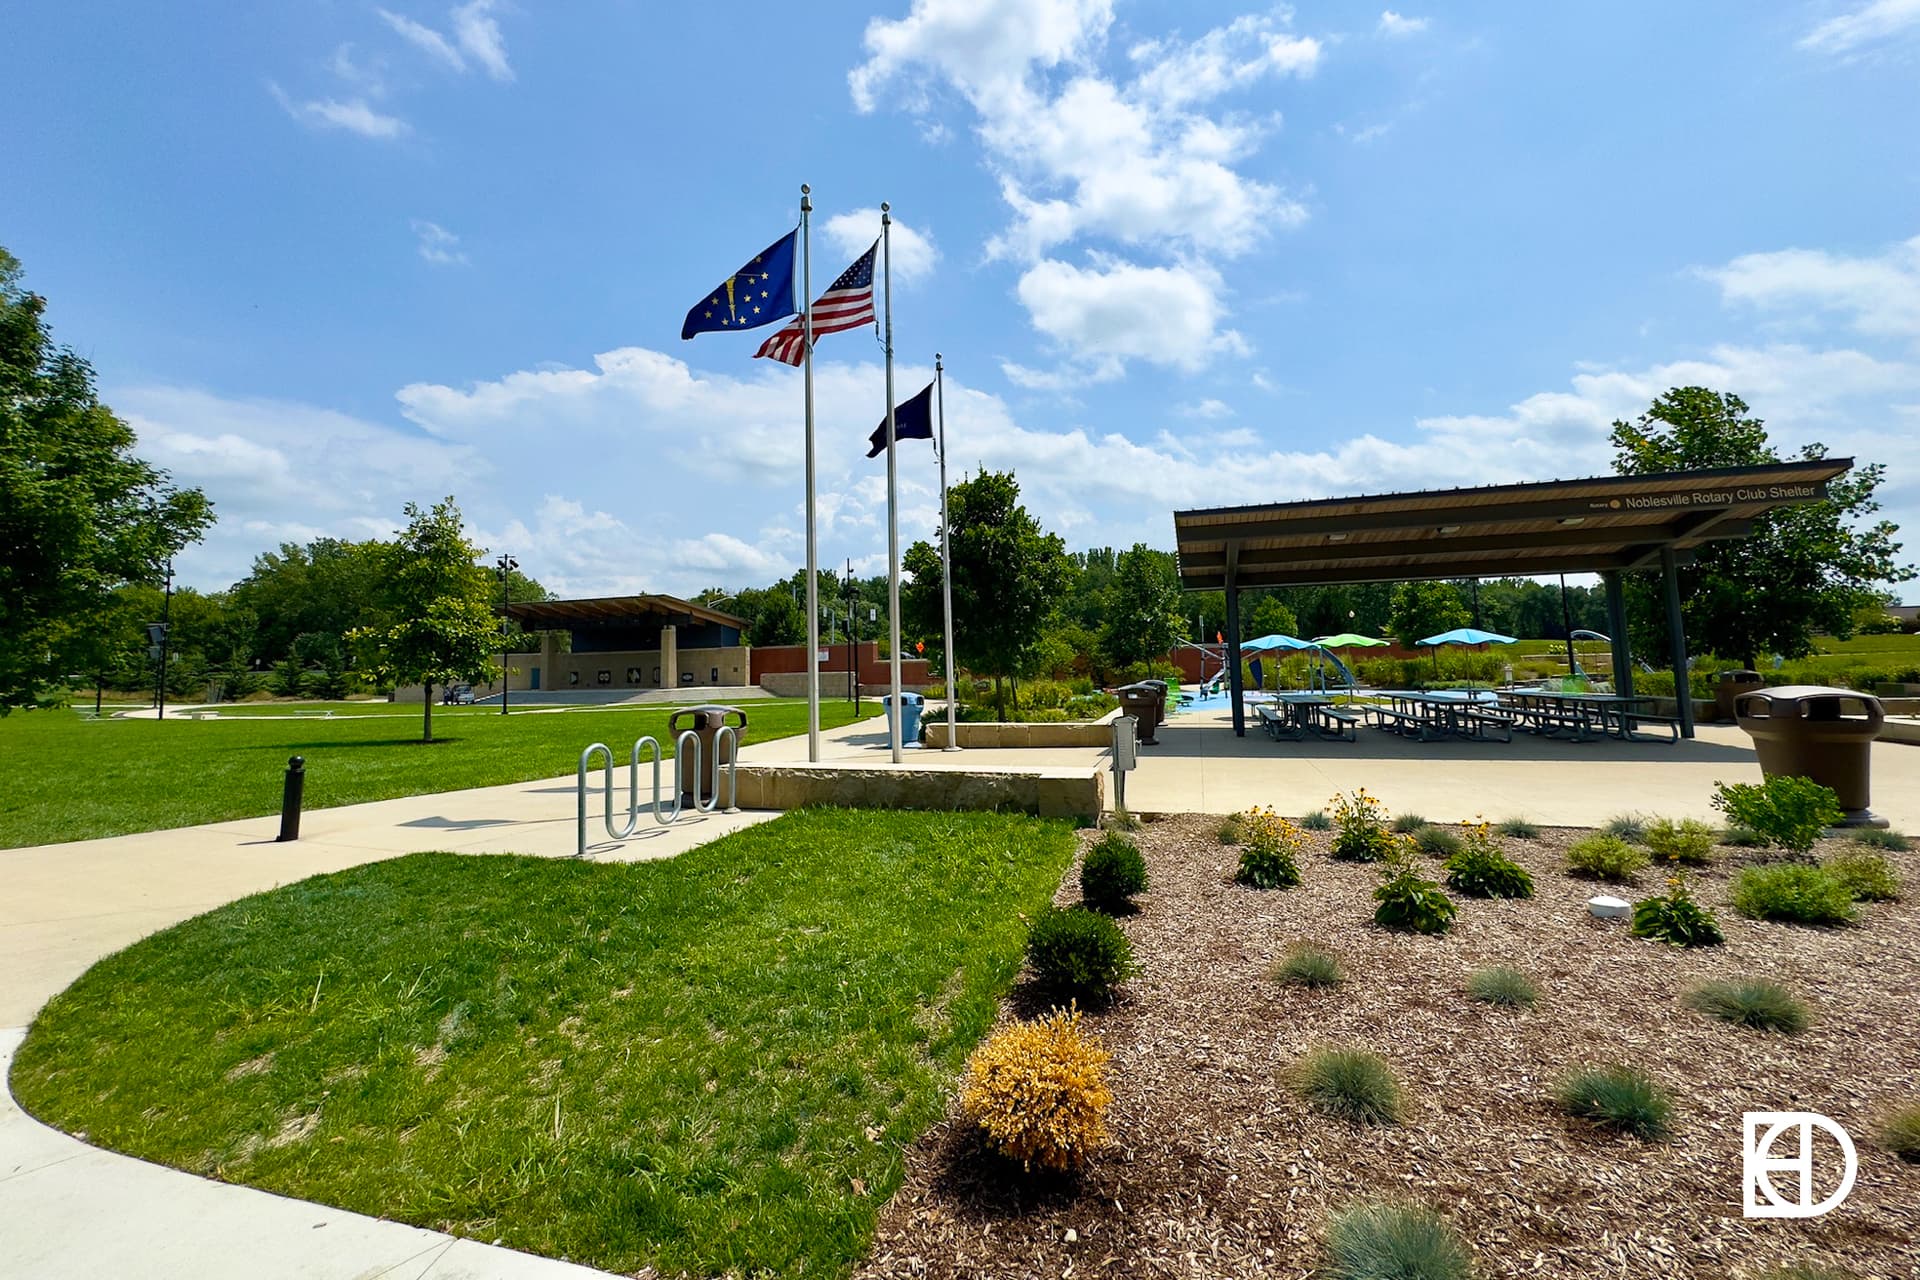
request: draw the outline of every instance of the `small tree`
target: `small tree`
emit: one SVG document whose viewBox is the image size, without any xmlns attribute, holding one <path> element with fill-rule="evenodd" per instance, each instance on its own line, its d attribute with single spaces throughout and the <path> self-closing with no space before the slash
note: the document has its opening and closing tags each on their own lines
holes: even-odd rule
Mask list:
<svg viewBox="0 0 1920 1280">
<path fill-rule="evenodd" d="M 432 708 L 435 685 L 485 679 L 497 668 L 494 659 L 501 632 L 493 609 L 491 576 L 477 562 L 481 553 L 465 536 L 461 515 L 451 496 L 426 512 L 410 502 L 405 509 L 410 524 L 397 540 L 386 546 L 385 619 L 379 624 L 357 629 L 348 636 L 362 672 L 372 680 L 393 685 L 423 685 L 423 742 L 432 742 Z"/>
<path fill-rule="evenodd" d="M 1407 648 L 1414 648 L 1420 639 L 1468 625 L 1472 618 L 1452 583 L 1438 581 L 1399 583 L 1392 592 L 1389 630 L 1399 644 Z"/>
<path fill-rule="evenodd" d="M 1132 663 L 1165 661 L 1172 648 L 1187 636 L 1186 624 L 1181 615 L 1181 595 L 1172 556 L 1138 543 L 1119 556 L 1108 598 L 1108 614 L 1102 640 L 1103 648 L 1116 666 L 1124 667 Z"/>
</svg>

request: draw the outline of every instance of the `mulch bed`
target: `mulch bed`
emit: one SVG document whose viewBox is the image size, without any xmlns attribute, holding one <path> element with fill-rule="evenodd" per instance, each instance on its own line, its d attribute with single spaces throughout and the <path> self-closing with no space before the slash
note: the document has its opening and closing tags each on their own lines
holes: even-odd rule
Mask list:
<svg viewBox="0 0 1920 1280">
<path fill-rule="evenodd" d="M 1536 879 L 1536 897 L 1513 902 L 1462 898 L 1454 931 L 1434 939 L 1392 933 L 1371 925 L 1376 868 L 1331 861 L 1327 834 L 1309 832 L 1301 887 L 1264 894 L 1230 882 L 1238 849 L 1217 843 L 1218 817 L 1176 816 L 1149 822 L 1137 835 L 1153 879 L 1139 914 L 1121 920 L 1143 968 L 1114 1006 L 1086 1018 L 1112 1052 L 1112 1144 L 1076 1177 L 1029 1175 L 982 1149 L 976 1130 L 955 1113 L 909 1151 L 904 1185 L 884 1210 L 863 1277 L 1308 1276 L 1325 1261 L 1320 1240 L 1330 1214 L 1360 1199 L 1413 1199 L 1437 1209 L 1471 1241 L 1482 1276 L 1747 1278 L 1789 1261 L 1843 1266 L 1865 1278 L 1920 1277 L 1920 1170 L 1876 1145 L 1881 1117 L 1920 1094 L 1920 854 L 1887 854 L 1909 885 L 1907 902 L 1863 905 L 1861 925 L 1831 930 L 1748 921 L 1731 910 L 1726 886 L 1749 852 L 1722 848 L 1720 865 L 1694 875 L 1696 896 L 1720 918 L 1726 946 L 1689 950 L 1631 938 L 1622 924 L 1593 921 L 1585 902 L 1599 891 L 1633 899 L 1661 890 L 1657 869 L 1623 891 L 1566 876 L 1562 850 L 1585 832 L 1548 828 L 1537 841 L 1499 841 Z M 1821 1111 L 1847 1128 L 1860 1152 L 1859 1179 L 1845 1204 L 1818 1220 L 1744 1220 L 1740 1212 L 1743 1111 Z M 1284 1073 L 1311 1047 L 1365 1045 L 1388 1058 L 1410 1097 L 1403 1125 L 1359 1129 L 1312 1112 L 1288 1087 Z M 1649 1145 L 1565 1118 L 1550 1101 L 1554 1081 L 1578 1063 L 1635 1063 L 1671 1090 L 1679 1106 L 1674 1138 Z M 1792 987 L 1814 1010 L 1814 1025 L 1795 1038 L 1738 1029 L 1685 1008 L 1679 997 L 1703 979 L 1766 976 Z M 1324 994 L 1278 985 L 1265 975 L 1272 961 L 1299 940 L 1320 941 L 1342 956 L 1350 981 Z M 1467 976 L 1492 963 L 1519 966 L 1542 988 L 1535 1011 L 1497 1011 L 1464 998 Z M 1063 905 L 1077 897 L 1077 868 L 1058 895 Z M 1004 1017 L 1031 1006 L 1018 991 Z"/>
</svg>

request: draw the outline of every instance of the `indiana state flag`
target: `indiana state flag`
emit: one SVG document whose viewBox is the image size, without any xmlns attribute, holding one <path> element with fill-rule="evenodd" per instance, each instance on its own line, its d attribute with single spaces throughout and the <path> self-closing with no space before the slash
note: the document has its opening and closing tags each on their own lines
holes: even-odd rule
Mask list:
<svg viewBox="0 0 1920 1280">
<path fill-rule="evenodd" d="M 687 313 L 682 330 L 683 341 L 701 332 L 743 330 L 778 322 L 798 312 L 795 271 L 798 230 L 794 230 L 757 255 L 721 283 Z"/>
</svg>

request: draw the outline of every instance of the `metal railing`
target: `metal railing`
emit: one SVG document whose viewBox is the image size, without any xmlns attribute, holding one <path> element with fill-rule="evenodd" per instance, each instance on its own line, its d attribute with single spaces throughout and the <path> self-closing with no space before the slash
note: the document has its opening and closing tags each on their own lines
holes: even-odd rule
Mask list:
<svg viewBox="0 0 1920 1280">
<path fill-rule="evenodd" d="M 593 743 L 580 754 L 577 772 L 577 856 L 584 856 L 588 848 L 589 773 L 594 755 L 604 756 L 603 819 L 608 838 L 616 842 L 631 838 L 639 828 L 641 807 L 639 781 L 643 750 L 651 756 L 652 774 L 651 814 L 658 826 L 671 826 L 689 809 L 697 813 L 738 813 L 737 753 L 740 745 L 735 727 L 724 724 L 714 731 L 714 749 L 717 762 L 712 795 L 703 797 L 703 749 L 699 733 L 693 729 L 684 730 L 676 737 L 669 808 L 661 798 L 662 750 L 659 741 L 649 734 L 636 739 L 630 754 L 627 814 L 623 825 L 616 826 L 614 806 L 615 764 L 611 749 L 603 743 Z M 724 810 L 719 807 L 723 786 L 728 801 Z"/>
</svg>

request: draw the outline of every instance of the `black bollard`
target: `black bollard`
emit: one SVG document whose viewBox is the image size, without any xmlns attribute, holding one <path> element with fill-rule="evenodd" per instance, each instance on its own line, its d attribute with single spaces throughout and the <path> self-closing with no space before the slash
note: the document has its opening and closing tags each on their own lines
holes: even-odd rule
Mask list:
<svg viewBox="0 0 1920 1280">
<path fill-rule="evenodd" d="M 299 837 L 301 813 L 305 777 L 303 756 L 292 756 L 289 761 L 285 775 L 280 831 L 276 842 L 296 841 Z"/>
</svg>

